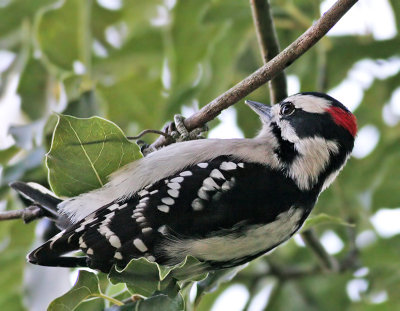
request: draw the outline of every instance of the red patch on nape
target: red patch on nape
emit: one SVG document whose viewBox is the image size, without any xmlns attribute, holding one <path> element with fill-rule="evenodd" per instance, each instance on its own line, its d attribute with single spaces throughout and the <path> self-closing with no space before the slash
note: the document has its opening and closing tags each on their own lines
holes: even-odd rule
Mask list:
<svg viewBox="0 0 400 311">
<path fill-rule="evenodd" d="M 357 132 L 357 123 L 356 118 L 353 114 L 342 109 L 338 107 L 331 107 L 326 110 L 331 114 L 331 115 L 334 121 L 337 125 L 341 126 L 347 130 L 354 138 Z"/>
</svg>

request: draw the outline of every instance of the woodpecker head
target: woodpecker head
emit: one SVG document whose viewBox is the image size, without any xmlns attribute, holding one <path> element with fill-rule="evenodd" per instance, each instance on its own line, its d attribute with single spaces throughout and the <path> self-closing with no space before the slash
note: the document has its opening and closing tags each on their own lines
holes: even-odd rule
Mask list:
<svg viewBox="0 0 400 311">
<path fill-rule="evenodd" d="M 352 151 L 357 130 L 356 118 L 343 104 L 326 94 L 313 92 L 306 92 L 293 95 L 270 107 L 259 103 L 250 101 L 245 101 L 260 117 L 263 123 L 263 128 L 259 136 L 274 140 L 275 151 L 283 167 L 291 177 L 297 180 L 300 188 L 308 189 L 320 183 L 322 189 L 327 187 L 341 169 Z M 327 178 L 331 181 L 324 183 Z"/>
</svg>

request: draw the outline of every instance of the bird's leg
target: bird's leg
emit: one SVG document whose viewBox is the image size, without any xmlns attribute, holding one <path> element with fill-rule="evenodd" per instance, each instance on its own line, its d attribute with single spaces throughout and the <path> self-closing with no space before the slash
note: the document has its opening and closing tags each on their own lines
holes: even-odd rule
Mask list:
<svg viewBox="0 0 400 311">
<path fill-rule="evenodd" d="M 170 135 L 174 138 L 176 142 L 192 140 L 201 139 L 205 138 L 202 134 L 208 131 L 208 127 L 205 123 L 201 128 L 196 128 L 193 130 L 189 132 L 185 126 L 184 123 L 185 118 L 181 115 L 177 114 L 174 116 L 174 120 L 175 128 L 177 130 L 171 132 Z"/>
<path fill-rule="evenodd" d="M 167 139 L 170 139 L 172 143 L 193 140 L 199 139 L 203 139 L 206 137 L 202 135 L 209 130 L 207 124 L 206 124 L 199 128 L 195 128 L 193 131 L 188 131 L 184 124 L 185 119 L 182 115 L 176 114 L 174 117 L 174 122 L 170 122 L 164 127 L 162 131 Z M 135 142 L 139 145 L 142 155 L 146 156 L 154 151 L 158 150 L 142 140 L 138 140 Z M 142 136 L 142 134 L 137 137 L 137 138 Z"/>
</svg>

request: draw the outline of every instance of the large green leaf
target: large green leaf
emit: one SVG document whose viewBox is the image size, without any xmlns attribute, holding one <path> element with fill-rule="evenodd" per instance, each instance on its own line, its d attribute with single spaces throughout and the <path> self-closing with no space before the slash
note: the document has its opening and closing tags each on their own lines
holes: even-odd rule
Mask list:
<svg viewBox="0 0 400 311">
<path fill-rule="evenodd" d="M 48 308 L 48 311 L 70 311 L 74 310 L 84 301 L 90 298 L 97 297 L 101 295 L 99 288 L 97 276 L 94 273 L 83 270 L 80 270 L 78 278 L 74 286 L 67 293 L 51 302 Z"/>
<path fill-rule="evenodd" d="M 106 311 L 133 311 L 131 310 L 140 311 L 184 311 L 184 302 L 181 295 L 179 294 L 172 298 L 167 295 L 163 294 L 157 294 L 147 299 L 143 300 L 139 300 L 134 303 L 130 303 L 123 306 L 114 306 L 110 308 L 106 309 Z"/>
<path fill-rule="evenodd" d="M 38 40 L 42 51 L 50 62 L 62 69 L 72 71 L 74 61 L 80 61 L 86 65 L 88 55 L 91 50 L 91 41 L 88 35 L 88 30 L 90 11 L 90 6 L 92 1 L 70 0 L 64 0 L 61 5 L 53 6 L 43 14 L 38 25 Z"/>
<path fill-rule="evenodd" d="M 41 118 L 45 113 L 47 109 L 46 105 L 48 74 L 45 68 L 41 62 L 36 59 L 30 58 L 28 63 L 25 68 L 20 81 L 18 89 L 18 93 L 20 94 L 22 102 L 22 110 L 33 120 Z"/>
<path fill-rule="evenodd" d="M 139 158 L 140 154 L 138 146 L 128 141 L 119 127 L 117 127 L 114 123 L 98 117 L 94 117 L 87 119 L 79 119 L 74 117 L 59 115 L 59 119 L 53 135 L 52 145 L 46 159 L 46 163 L 49 170 L 49 182 L 54 192 L 61 196 L 74 196 L 84 192 L 98 188 L 104 185 L 107 181 L 107 177 L 113 172 L 124 165 Z"/>
<path fill-rule="evenodd" d="M 122 270 L 114 267 L 109 275 L 110 281 L 114 284 L 121 283 L 121 282 L 125 283 L 132 294 L 137 294 L 148 297 L 152 295 L 157 291 L 163 291 L 173 296 L 176 294 L 176 289 L 175 285 L 178 280 L 184 280 L 195 281 L 203 279 L 206 275 L 201 268 L 202 267 L 202 263 L 196 259 L 189 256 L 181 263 L 175 266 L 161 266 L 144 258 L 134 259 Z"/>
</svg>

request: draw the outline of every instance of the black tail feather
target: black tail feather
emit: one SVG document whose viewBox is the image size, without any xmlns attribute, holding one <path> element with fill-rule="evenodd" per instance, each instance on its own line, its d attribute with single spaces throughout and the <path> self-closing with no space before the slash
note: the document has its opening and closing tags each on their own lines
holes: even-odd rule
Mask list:
<svg viewBox="0 0 400 311">
<path fill-rule="evenodd" d="M 37 184 L 31 183 L 26 183 L 17 181 L 9 184 L 10 187 L 17 191 L 23 196 L 27 199 L 36 204 L 44 210 L 45 216 L 56 220 L 60 217 L 57 209 L 57 205 L 63 201 L 56 197 L 43 187 Z"/>
</svg>

